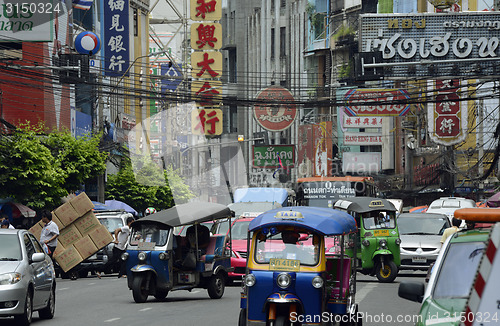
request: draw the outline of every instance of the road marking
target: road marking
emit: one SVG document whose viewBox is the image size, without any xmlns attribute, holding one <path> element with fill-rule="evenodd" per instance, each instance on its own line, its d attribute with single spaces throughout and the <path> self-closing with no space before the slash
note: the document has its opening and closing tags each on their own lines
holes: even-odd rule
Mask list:
<svg viewBox="0 0 500 326">
<path fill-rule="evenodd" d="M 153 309 L 151 308 L 145 308 L 143 309 L 138 310 L 142 312 L 145 311 Z"/>
<path fill-rule="evenodd" d="M 356 300 L 359 304 L 375 287 L 376 289 L 377 284 L 366 284 L 365 286 L 358 291 L 357 292 L 355 296 L 356 298 Z"/>
<path fill-rule="evenodd" d="M 92 282 L 94 283 L 89 283 L 89 285 L 93 285 L 97 283 Z"/>
<path fill-rule="evenodd" d="M 111 319 L 103 321 L 105 322 L 113 322 L 118 320 L 121 318 L 113 318 Z"/>
<path fill-rule="evenodd" d="M 59 288 L 56 290 L 61 291 L 66 290 L 69 288 Z"/>
</svg>

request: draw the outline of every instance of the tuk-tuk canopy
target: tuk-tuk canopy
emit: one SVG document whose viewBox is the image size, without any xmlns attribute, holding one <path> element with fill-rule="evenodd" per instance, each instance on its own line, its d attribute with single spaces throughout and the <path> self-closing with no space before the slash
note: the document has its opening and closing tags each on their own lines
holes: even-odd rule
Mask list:
<svg viewBox="0 0 500 326">
<path fill-rule="evenodd" d="M 346 234 L 356 232 L 356 223 L 354 218 L 345 212 L 328 208 L 296 206 L 279 208 L 268 211 L 261 214 L 250 222 L 249 227 L 249 231 L 253 231 L 260 228 L 284 225 L 300 227 L 311 230 L 325 236 Z"/>
<path fill-rule="evenodd" d="M 370 197 L 351 197 L 353 198 L 338 200 L 333 207 L 342 209 L 359 213 L 363 213 L 373 211 L 392 211 L 396 212 L 397 210 L 393 204 L 389 201 L 385 199 Z"/>
<path fill-rule="evenodd" d="M 189 203 L 181 204 L 158 212 L 135 221 L 134 221 L 132 225 L 138 225 L 143 223 L 154 222 L 173 227 L 198 223 L 225 218 L 233 216 L 233 212 L 226 206 L 218 203 L 202 202 L 191 202 Z"/>
</svg>

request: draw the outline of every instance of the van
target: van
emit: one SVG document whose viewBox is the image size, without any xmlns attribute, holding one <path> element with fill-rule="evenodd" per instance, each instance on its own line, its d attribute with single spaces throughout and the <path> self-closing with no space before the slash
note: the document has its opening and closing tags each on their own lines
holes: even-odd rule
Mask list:
<svg viewBox="0 0 500 326">
<path fill-rule="evenodd" d="M 438 213 L 446 215 L 449 219 L 451 221 L 454 216 L 454 212 L 458 209 L 465 208 L 472 208 L 476 207 L 476 203 L 473 200 L 461 197 L 441 197 L 441 198 L 434 200 L 430 205 L 426 212 L 427 213 Z M 463 220 L 461 227 L 465 227 L 465 223 Z"/>
</svg>

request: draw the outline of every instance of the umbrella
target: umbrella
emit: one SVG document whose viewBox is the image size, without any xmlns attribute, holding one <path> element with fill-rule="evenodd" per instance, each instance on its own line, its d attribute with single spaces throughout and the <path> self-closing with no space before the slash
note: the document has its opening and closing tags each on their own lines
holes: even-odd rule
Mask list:
<svg viewBox="0 0 500 326">
<path fill-rule="evenodd" d="M 91 202 L 94 204 L 94 210 L 110 210 L 110 208 L 104 204 L 100 202 L 94 201 Z"/>
<path fill-rule="evenodd" d="M 424 206 L 420 206 L 414 207 L 410 209 L 409 210 L 410 213 L 415 212 L 413 213 L 422 212 L 427 212 L 425 211 L 429 208 L 428 207 L 427 205 L 422 205 Z"/>
<path fill-rule="evenodd" d="M 202 202 L 190 202 L 192 203 L 181 204 L 145 217 L 134 222 L 134 224 L 139 224 L 143 222 L 156 222 L 168 225 L 174 227 L 183 225 L 192 224 L 196 222 L 200 223 L 215 219 L 218 219 L 232 216 L 232 211 L 226 206 L 218 203 Z"/>
<path fill-rule="evenodd" d="M 127 204 L 121 201 L 116 200 L 112 199 L 114 200 L 107 200 L 105 201 L 105 205 L 109 207 L 109 209 L 122 209 L 126 211 L 127 212 L 132 213 L 136 215 L 139 213 L 133 208 Z"/>
<path fill-rule="evenodd" d="M 36 216 L 36 212 L 28 207 L 22 204 L 13 202 L 9 202 L 2 205 L 0 205 L 0 207 L 7 205 L 12 209 L 12 218 L 29 217 L 34 217 Z"/>
<path fill-rule="evenodd" d="M 500 207 L 500 191 L 489 198 L 486 203 L 488 207 Z"/>
</svg>

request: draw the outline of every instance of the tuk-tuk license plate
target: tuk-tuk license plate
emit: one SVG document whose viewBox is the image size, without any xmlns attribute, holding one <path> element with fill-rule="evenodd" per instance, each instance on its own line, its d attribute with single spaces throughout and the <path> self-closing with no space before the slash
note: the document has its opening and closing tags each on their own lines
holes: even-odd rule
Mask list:
<svg viewBox="0 0 500 326">
<path fill-rule="evenodd" d="M 374 230 L 374 235 L 375 237 L 386 236 L 390 236 L 389 231 L 390 230 Z"/>
<path fill-rule="evenodd" d="M 286 271 L 299 271 L 300 267 L 300 261 L 298 260 L 283 259 L 272 258 L 269 262 L 269 268 L 270 270 L 274 270 L 281 271 L 279 270 Z"/>
<path fill-rule="evenodd" d="M 412 257 L 412 262 L 415 263 L 426 263 L 427 261 L 428 260 L 424 257 L 420 257 L 416 256 L 417 257 Z"/>
</svg>

